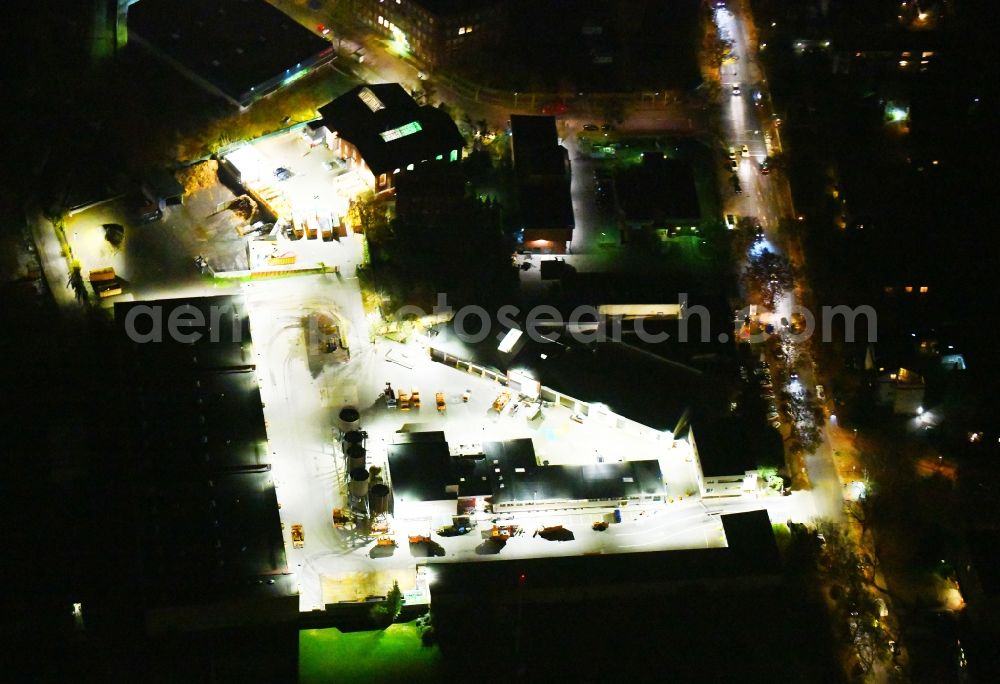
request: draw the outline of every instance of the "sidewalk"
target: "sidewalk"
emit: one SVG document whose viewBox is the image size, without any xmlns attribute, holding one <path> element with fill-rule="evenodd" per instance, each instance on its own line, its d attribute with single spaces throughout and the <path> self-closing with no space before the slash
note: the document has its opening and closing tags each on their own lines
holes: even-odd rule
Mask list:
<svg viewBox="0 0 1000 684">
<path fill-rule="evenodd" d="M 61 246 L 52 224 L 36 210 L 28 209 L 25 213 L 25 218 L 37 249 L 38 258 L 42 267 L 43 273 L 54 301 L 60 309 L 78 309 L 79 305 L 72 290 L 68 285 L 70 270 L 69 264 L 63 255 Z"/>
</svg>

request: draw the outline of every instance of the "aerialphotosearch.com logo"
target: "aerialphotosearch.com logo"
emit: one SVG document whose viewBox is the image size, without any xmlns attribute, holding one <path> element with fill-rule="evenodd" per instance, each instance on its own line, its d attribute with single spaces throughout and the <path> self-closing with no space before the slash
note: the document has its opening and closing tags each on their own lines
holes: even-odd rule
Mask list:
<svg viewBox="0 0 1000 684">
<path fill-rule="evenodd" d="M 779 331 L 783 338 L 795 343 L 812 338 L 817 331 L 817 318 L 810 309 L 793 305 L 776 326 L 767 326 L 762 321 L 775 319 L 774 314 L 756 313 L 750 305 L 738 310 L 725 327 L 732 332 L 712 333 L 712 315 L 706 306 L 689 303 L 687 293 L 680 293 L 677 304 L 650 306 L 577 306 L 566 316 L 553 305 L 537 305 L 525 311 L 511 304 L 501 306 L 493 313 L 478 305 L 467 305 L 455 310 L 448 304 L 446 293 L 438 293 L 437 302 L 430 314 L 436 320 L 451 320 L 452 331 L 462 341 L 471 344 L 482 342 L 497 330 L 519 329 L 536 343 L 567 339 L 583 344 L 637 340 L 649 344 L 664 343 L 673 337 L 657 320 L 672 320 L 670 327 L 680 343 L 728 343 L 736 333 L 740 342 L 761 343 Z M 161 304 L 140 304 L 130 308 L 123 322 L 127 337 L 134 343 L 162 342 L 166 339 L 179 343 L 192 344 L 206 339 L 210 342 L 241 342 L 249 329 L 238 308 L 232 304 L 211 305 L 205 310 L 186 304 L 172 307 Z M 822 306 L 819 320 L 822 343 L 833 342 L 834 330 L 842 330 L 845 342 L 855 342 L 862 322 L 865 330 L 860 341 L 875 342 L 877 337 L 877 315 L 873 306 Z M 329 338 L 328 326 L 321 326 L 317 316 L 305 316 L 305 330 L 309 344 Z M 428 313 L 419 306 L 406 305 L 394 312 L 392 319 L 398 321 L 425 319 Z"/>
</svg>

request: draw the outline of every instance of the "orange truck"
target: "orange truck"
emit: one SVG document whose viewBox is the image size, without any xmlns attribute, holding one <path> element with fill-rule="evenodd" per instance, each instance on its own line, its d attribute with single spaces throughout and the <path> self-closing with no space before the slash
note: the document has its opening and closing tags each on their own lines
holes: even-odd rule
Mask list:
<svg viewBox="0 0 1000 684">
<path fill-rule="evenodd" d="M 444 393 L 442 392 L 437 392 L 435 396 L 436 406 L 438 411 L 444 413 L 446 410 L 447 406 Z"/>
<path fill-rule="evenodd" d="M 91 283 L 98 282 L 112 281 L 116 279 L 115 269 L 112 267 L 108 267 L 104 268 L 91 270 L 89 274 L 89 279 Z"/>
<path fill-rule="evenodd" d="M 510 391 L 502 390 L 493 402 L 493 408 L 496 412 L 501 413 L 510 401 L 512 397 Z"/>
<path fill-rule="evenodd" d="M 304 533 L 302 524 L 296 523 L 291 526 L 291 535 L 293 548 L 304 548 Z"/>
<path fill-rule="evenodd" d="M 89 280 L 96 294 L 101 298 L 117 295 L 122 293 L 122 289 L 113 266 L 99 269 L 91 270 L 89 274 Z"/>
</svg>

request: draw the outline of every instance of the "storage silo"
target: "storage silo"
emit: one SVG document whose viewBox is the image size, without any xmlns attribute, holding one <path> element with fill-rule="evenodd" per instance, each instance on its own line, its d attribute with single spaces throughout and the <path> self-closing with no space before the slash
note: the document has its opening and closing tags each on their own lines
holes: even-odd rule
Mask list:
<svg viewBox="0 0 1000 684">
<path fill-rule="evenodd" d="M 357 431 L 360 426 L 360 413 L 355 407 L 344 407 L 339 411 L 337 423 L 340 430 L 346 433 L 353 431 Z"/>
<path fill-rule="evenodd" d="M 350 474 L 349 492 L 354 497 L 362 498 L 368 494 L 369 474 L 364 467 L 352 470 Z"/>
<path fill-rule="evenodd" d="M 366 449 L 358 444 L 350 445 L 346 450 L 346 455 L 348 463 L 348 470 L 353 473 L 354 470 L 366 467 Z"/>
<path fill-rule="evenodd" d="M 372 517 L 376 517 L 388 513 L 389 505 L 390 490 L 387 485 L 380 483 L 371 487 L 369 494 L 370 509 Z"/>
<path fill-rule="evenodd" d="M 358 445 L 364 447 L 366 433 L 359 430 L 352 430 L 345 433 L 343 439 L 343 447 L 345 451 L 352 445 Z"/>
</svg>

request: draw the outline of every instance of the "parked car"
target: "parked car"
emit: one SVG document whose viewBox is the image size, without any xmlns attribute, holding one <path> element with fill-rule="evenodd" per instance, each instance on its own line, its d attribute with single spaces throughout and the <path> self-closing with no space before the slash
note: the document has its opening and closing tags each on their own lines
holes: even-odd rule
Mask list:
<svg viewBox="0 0 1000 684">
<path fill-rule="evenodd" d="M 141 224 L 146 224 L 160 220 L 164 215 L 157 204 L 153 202 L 147 202 L 138 207 L 137 212 L 138 222 Z"/>
<path fill-rule="evenodd" d="M 280 181 L 284 181 L 290 178 L 292 174 L 287 168 L 283 167 L 279 167 L 274 170 L 273 174 L 276 179 Z"/>
</svg>

